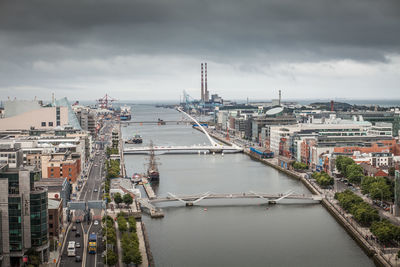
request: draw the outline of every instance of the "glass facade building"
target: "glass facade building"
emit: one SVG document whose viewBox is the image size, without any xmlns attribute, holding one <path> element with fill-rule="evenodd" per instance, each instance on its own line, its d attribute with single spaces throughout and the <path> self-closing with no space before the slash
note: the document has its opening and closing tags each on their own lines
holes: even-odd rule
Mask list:
<svg viewBox="0 0 400 267">
<path fill-rule="evenodd" d="M 0 266 L 8 266 L 22 263 L 22 258 L 31 247 L 39 252 L 43 261 L 47 261 L 48 257 L 48 202 L 47 189 L 34 186 L 34 180 L 40 178 L 41 172 L 36 170 L 21 168 L 22 169 L 0 168 L 0 193 L 3 201 L 8 201 L 8 205 L 1 207 L 1 217 L 3 232 L 8 232 L 8 236 L 1 236 L 2 249 L 1 252 L 3 259 Z M 3 223 L 8 221 L 8 225 Z"/>
</svg>

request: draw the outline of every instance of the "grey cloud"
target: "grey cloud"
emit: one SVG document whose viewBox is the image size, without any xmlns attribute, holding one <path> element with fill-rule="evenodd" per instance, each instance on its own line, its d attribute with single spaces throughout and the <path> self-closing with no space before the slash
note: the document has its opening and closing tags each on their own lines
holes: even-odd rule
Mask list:
<svg viewBox="0 0 400 267">
<path fill-rule="evenodd" d="M 228 59 L 248 55 L 253 56 L 257 53 L 265 53 L 282 60 L 304 60 L 306 56 L 313 60 L 324 58 L 345 58 L 383 60 L 383 53 L 398 52 L 400 45 L 400 35 L 396 34 L 400 26 L 400 5 L 398 1 L 327 1 L 314 0 L 296 1 L 279 0 L 267 1 L 216 1 L 212 0 L 202 1 L 189 0 L 157 1 L 103 1 L 33 1 L 24 2 L 12 1 L 3 1 L 0 11 L 0 30 L 3 36 L 9 36 L 16 45 L 37 45 L 51 43 L 77 47 L 83 43 L 89 43 L 108 48 L 113 53 L 127 53 L 131 52 L 150 53 L 175 53 L 222 56 Z"/>
<path fill-rule="evenodd" d="M 113 79 L 138 79 L 138 86 L 156 86 L 154 80 L 160 79 L 160 85 L 173 87 L 172 82 L 166 78 L 173 71 L 171 66 L 177 69 L 175 78 L 198 73 L 198 64 L 188 71 L 188 63 L 195 64 L 204 60 L 225 66 L 245 75 L 264 75 L 272 79 L 281 75 L 293 81 L 298 80 L 289 68 L 278 73 L 270 70 L 277 64 L 284 62 L 314 62 L 349 59 L 362 62 L 379 62 L 388 63 L 387 54 L 400 54 L 400 2 L 396 0 L 379 1 L 373 0 L 356 1 L 340 0 L 247 0 L 131 0 L 36 0 L 24 1 L 0 0 L 0 90 L 17 86 L 54 87 L 64 90 L 96 87 L 96 83 L 105 84 Z M 193 87 L 199 81 L 191 79 L 184 80 Z M 135 62 L 119 62 L 118 57 Z M 164 62 L 176 58 L 178 62 Z M 109 64 L 110 68 L 103 66 Z"/>
</svg>

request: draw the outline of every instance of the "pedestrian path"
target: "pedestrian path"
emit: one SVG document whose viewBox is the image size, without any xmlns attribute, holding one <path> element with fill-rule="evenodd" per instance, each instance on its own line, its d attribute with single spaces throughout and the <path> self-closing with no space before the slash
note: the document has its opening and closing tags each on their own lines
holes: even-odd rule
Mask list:
<svg viewBox="0 0 400 267">
<path fill-rule="evenodd" d="M 140 222 L 136 222 L 137 236 L 138 236 L 139 244 L 139 249 L 142 256 L 142 264 L 139 265 L 139 267 L 145 267 L 149 266 L 148 260 L 147 253 L 145 245 L 143 231 L 142 226 Z"/>
<path fill-rule="evenodd" d="M 124 266 L 122 262 L 122 255 L 121 240 L 121 235 L 118 226 L 118 224 L 115 220 L 114 223 L 116 230 L 117 246 L 118 263 L 119 267 L 123 267 Z"/>
</svg>

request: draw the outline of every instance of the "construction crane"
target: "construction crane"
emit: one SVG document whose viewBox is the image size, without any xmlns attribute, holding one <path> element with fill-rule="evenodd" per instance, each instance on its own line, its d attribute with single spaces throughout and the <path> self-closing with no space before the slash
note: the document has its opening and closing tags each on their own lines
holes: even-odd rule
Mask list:
<svg viewBox="0 0 400 267">
<path fill-rule="evenodd" d="M 117 99 L 110 97 L 107 93 L 105 96 L 101 98 L 96 100 L 97 102 L 97 104 L 100 108 L 105 109 L 109 109 L 111 105 L 111 103 L 117 101 Z"/>
<path fill-rule="evenodd" d="M 183 101 L 185 104 L 185 110 L 189 110 L 195 107 L 194 102 L 198 102 L 193 98 L 184 90 L 183 91 Z"/>
</svg>

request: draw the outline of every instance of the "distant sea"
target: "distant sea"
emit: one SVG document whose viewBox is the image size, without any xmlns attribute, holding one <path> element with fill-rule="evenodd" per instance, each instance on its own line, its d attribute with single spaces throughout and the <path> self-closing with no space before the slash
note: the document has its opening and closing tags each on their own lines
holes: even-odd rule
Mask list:
<svg viewBox="0 0 400 267">
<path fill-rule="evenodd" d="M 400 106 L 400 99 L 396 99 L 388 100 L 387 99 L 383 100 L 378 99 L 374 100 L 370 100 L 344 99 L 335 99 L 334 102 L 339 102 L 346 103 L 354 105 L 360 105 L 371 106 L 378 105 L 382 107 L 389 107 Z M 308 104 L 318 102 L 329 102 L 332 100 L 324 99 L 312 99 L 308 100 L 294 100 L 292 101 L 297 102 L 300 104 Z M 287 100 L 282 100 L 285 101 Z"/>
<path fill-rule="evenodd" d="M 374 100 L 368 99 L 369 100 L 355 99 L 333 99 L 337 102 L 342 102 L 350 104 L 370 106 L 378 105 L 382 107 L 393 107 L 395 106 L 400 107 L 400 99 L 378 99 Z M 179 101 L 169 100 L 125 100 L 123 101 L 119 101 L 114 105 L 118 106 L 126 104 L 168 104 L 172 105 L 174 104 L 178 104 Z M 312 103 L 319 102 L 330 102 L 331 99 L 282 99 L 283 102 L 296 102 L 300 104 L 305 105 Z M 251 99 L 251 102 L 271 102 L 271 99 Z M 80 104 L 85 105 L 92 105 L 96 104 L 95 101 L 86 101 L 82 100 L 84 101 L 80 101 Z M 238 103 L 246 103 L 246 100 L 238 99 L 232 99 L 232 101 L 236 101 Z M 74 103 L 76 100 L 69 99 L 70 103 Z"/>
</svg>

